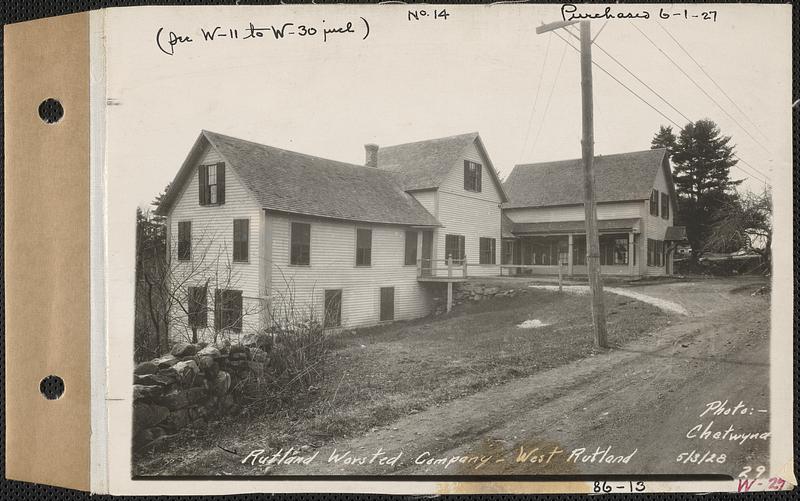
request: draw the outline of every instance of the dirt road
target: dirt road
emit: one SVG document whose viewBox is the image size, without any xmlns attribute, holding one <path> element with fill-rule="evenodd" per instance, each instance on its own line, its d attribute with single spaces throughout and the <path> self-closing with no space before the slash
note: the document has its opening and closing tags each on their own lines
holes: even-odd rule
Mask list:
<svg viewBox="0 0 800 501">
<path fill-rule="evenodd" d="M 636 292 L 682 304 L 690 315 L 675 315 L 667 328 L 609 352 L 605 352 L 415 414 L 366 435 L 316 450 L 282 451 L 287 457 L 312 458 L 306 463 L 264 465 L 259 460 L 279 451 L 268 451 L 258 457 L 245 450 L 230 455 L 229 471 L 234 474 L 305 475 L 369 475 L 594 474 L 691 473 L 736 475 L 746 466 L 767 465 L 769 414 L 768 389 L 769 355 L 769 296 L 750 295 L 757 287 L 756 281 L 716 279 L 632 287 Z"/>
</svg>

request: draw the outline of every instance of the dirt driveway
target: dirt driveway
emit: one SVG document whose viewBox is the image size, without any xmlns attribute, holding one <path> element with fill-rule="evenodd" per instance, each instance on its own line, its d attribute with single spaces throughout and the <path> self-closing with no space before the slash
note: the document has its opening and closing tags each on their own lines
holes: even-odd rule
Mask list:
<svg viewBox="0 0 800 501">
<path fill-rule="evenodd" d="M 710 423 L 710 432 L 724 431 L 733 425 L 733 433 L 767 433 L 770 416 L 760 410 L 768 409 L 769 327 L 769 296 L 751 296 L 759 282 L 745 279 L 717 279 L 633 287 L 638 292 L 680 303 L 691 313 L 657 334 L 643 337 L 623 347 L 525 378 L 413 415 L 354 440 L 324 448 L 308 465 L 274 465 L 266 470 L 275 475 L 312 474 L 426 474 L 430 475 L 612 473 L 719 473 L 736 476 L 745 465 L 767 464 L 768 440 L 753 438 L 740 441 L 699 437 Z M 713 401 L 726 402 L 729 409 L 743 401 L 747 413 L 735 417 L 708 413 L 701 415 Z M 332 452 L 372 458 L 379 448 L 384 452 L 371 464 L 346 464 L 329 462 Z M 583 462 L 583 458 L 599 450 L 608 456 L 625 458 L 636 450 L 627 463 Z M 517 462 L 521 448 L 526 453 L 538 448 L 525 462 Z M 403 453 L 394 465 L 378 464 L 381 458 L 394 458 Z M 578 449 L 586 450 L 575 462 L 566 459 Z M 539 458 L 545 459 L 556 449 L 550 463 L 530 462 Z M 703 425 L 691 438 L 685 437 L 696 425 Z M 467 458 L 464 463 L 451 461 L 452 457 Z M 249 468 L 265 470 L 258 462 Z M 445 464 L 434 461 L 446 457 Z"/>
<path fill-rule="evenodd" d="M 624 345 L 421 411 L 352 439 L 315 448 L 300 444 L 287 450 L 256 452 L 245 447 L 217 453 L 215 462 L 229 475 L 504 475 L 688 473 L 737 475 L 745 465 L 756 467 L 767 462 L 769 414 L 768 389 L 769 355 L 769 295 L 750 295 L 765 281 L 748 279 L 711 279 L 629 287 L 633 291 L 678 303 L 689 312 L 686 316 L 675 315 L 667 326 L 656 333 L 644 335 Z M 734 416 L 720 412 L 742 402 Z M 720 416 L 706 409 L 719 404 Z M 282 462 L 264 463 L 273 455 Z"/>
</svg>

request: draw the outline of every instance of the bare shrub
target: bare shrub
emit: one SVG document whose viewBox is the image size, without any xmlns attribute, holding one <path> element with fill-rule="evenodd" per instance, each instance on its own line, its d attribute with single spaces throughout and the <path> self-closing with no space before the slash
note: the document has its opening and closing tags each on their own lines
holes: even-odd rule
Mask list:
<svg viewBox="0 0 800 501">
<path fill-rule="evenodd" d="M 266 311 L 268 325 L 260 335 L 269 340 L 268 356 L 264 376 L 257 382 L 252 381 L 243 389 L 251 403 L 249 407 L 253 409 L 268 410 L 278 403 L 305 397 L 319 390 L 319 385 L 325 378 L 325 366 L 326 356 L 329 350 L 329 337 L 313 306 L 314 291 L 311 292 L 312 301 L 306 302 L 299 301 L 294 281 L 281 273 L 285 286 L 282 290 L 275 290 Z"/>
</svg>

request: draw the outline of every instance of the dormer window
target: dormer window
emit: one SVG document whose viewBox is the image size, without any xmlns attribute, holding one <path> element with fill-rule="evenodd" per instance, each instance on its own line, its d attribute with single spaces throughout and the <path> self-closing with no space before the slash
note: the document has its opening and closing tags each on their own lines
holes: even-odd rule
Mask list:
<svg viewBox="0 0 800 501">
<path fill-rule="evenodd" d="M 200 205 L 220 205 L 225 203 L 225 163 L 217 163 L 208 165 L 201 165 L 198 172 L 199 184 L 199 201 Z"/>
<path fill-rule="evenodd" d="M 481 192 L 481 187 L 482 165 L 465 159 L 464 166 L 464 189 L 468 191 Z"/>
</svg>

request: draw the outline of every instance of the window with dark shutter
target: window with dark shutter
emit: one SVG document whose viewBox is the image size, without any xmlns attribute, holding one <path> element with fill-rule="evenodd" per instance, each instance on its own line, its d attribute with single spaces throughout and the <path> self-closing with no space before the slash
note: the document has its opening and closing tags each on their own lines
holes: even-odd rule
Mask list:
<svg viewBox="0 0 800 501">
<path fill-rule="evenodd" d="M 460 262 L 464 260 L 465 254 L 465 238 L 463 235 L 447 234 L 445 237 L 445 258 L 451 257 L 454 262 Z"/>
<path fill-rule="evenodd" d="M 651 193 L 650 202 L 650 214 L 654 216 L 659 216 L 659 194 L 658 190 L 653 189 Z"/>
<path fill-rule="evenodd" d="M 189 260 L 191 259 L 191 221 L 180 221 L 178 224 L 178 259 L 182 261 Z"/>
<path fill-rule="evenodd" d="M 193 328 L 203 328 L 207 327 L 207 291 L 206 287 L 188 287 L 188 318 L 189 326 Z"/>
<path fill-rule="evenodd" d="M 199 205 L 208 205 L 208 165 L 200 165 L 198 169 L 199 193 Z"/>
<path fill-rule="evenodd" d="M 407 230 L 405 233 L 405 255 L 404 264 L 408 266 L 417 264 L 417 254 L 418 232 L 415 230 Z"/>
<path fill-rule="evenodd" d="M 670 206 L 669 201 L 669 197 L 667 193 L 661 193 L 661 217 L 665 219 L 669 219 L 669 208 Z"/>
<path fill-rule="evenodd" d="M 234 332 L 242 332 L 243 308 L 242 291 L 236 290 L 217 289 L 215 293 L 215 330 L 219 331 L 226 330 L 230 330 Z"/>
<path fill-rule="evenodd" d="M 389 321 L 394 320 L 394 297 L 395 287 L 382 287 L 380 290 L 380 321 Z"/>
<path fill-rule="evenodd" d="M 310 231 L 311 225 L 307 223 L 292 222 L 291 225 L 290 265 L 310 265 Z"/>
<path fill-rule="evenodd" d="M 324 319 L 324 328 L 337 327 L 341 326 L 342 300 L 342 289 L 337 289 L 335 290 L 325 290 Z"/>
<path fill-rule="evenodd" d="M 356 266 L 371 266 L 372 231 L 373 230 L 357 228 L 356 243 Z"/>
<path fill-rule="evenodd" d="M 465 159 L 464 164 L 464 189 L 468 191 L 481 192 L 481 187 L 482 165 Z"/>
<path fill-rule="evenodd" d="M 480 249 L 479 264 L 496 264 L 496 239 L 492 238 L 480 237 Z"/>
<path fill-rule="evenodd" d="M 225 203 L 225 163 L 217 163 L 216 166 L 216 173 L 217 181 L 216 194 L 217 201 L 216 203 L 221 205 Z"/>
<path fill-rule="evenodd" d="M 665 265 L 664 245 L 664 240 L 647 239 L 647 266 L 661 267 Z"/>
<path fill-rule="evenodd" d="M 199 180 L 200 202 L 201 205 L 220 205 L 225 203 L 225 163 L 217 163 L 209 165 L 200 165 L 198 175 Z"/>
<path fill-rule="evenodd" d="M 235 219 L 233 222 L 234 245 L 233 252 L 233 262 L 248 262 L 249 258 L 249 219 Z"/>
</svg>

